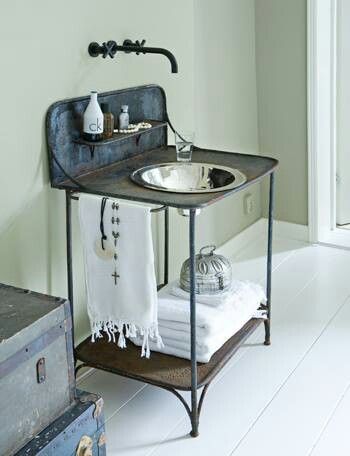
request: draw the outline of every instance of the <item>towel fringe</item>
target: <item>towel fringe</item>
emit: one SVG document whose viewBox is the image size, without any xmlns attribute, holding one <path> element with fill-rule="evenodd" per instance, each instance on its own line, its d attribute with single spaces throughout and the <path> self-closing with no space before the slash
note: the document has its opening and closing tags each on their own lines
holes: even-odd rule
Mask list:
<svg viewBox="0 0 350 456">
<path fill-rule="evenodd" d="M 114 321 L 110 319 L 104 321 L 95 321 L 92 325 L 92 332 L 91 341 L 94 342 L 98 339 L 103 337 L 104 332 L 108 338 L 108 342 L 116 343 L 116 333 L 119 333 L 118 341 L 117 343 L 118 347 L 122 349 L 126 348 L 126 339 L 135 338 L 138 336 L 142 336 L 143 340 L 141 351 L 141 357 L 150 358 L 150 340 L 156 343 L 158 348 L 160 349 L 164 347 L 163 342 L 158 330 L 158 324 L 155 324 L 149 328 L 140 327 L 134 324 L 126 323 L 123 321 Z"/>
</svg>

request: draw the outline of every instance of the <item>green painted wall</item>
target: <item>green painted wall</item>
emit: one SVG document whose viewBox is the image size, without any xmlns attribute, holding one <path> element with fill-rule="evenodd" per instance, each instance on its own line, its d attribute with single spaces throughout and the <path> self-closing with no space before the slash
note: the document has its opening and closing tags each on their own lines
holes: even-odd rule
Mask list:
<svg viewBox="0 0 350 456">
<path fill-rule="evenodd" d="M 31 2 L 13 0 L 2 5 L 0 18 L 1 76 L 2 89 L 0 123 L 1 152 L 0 157 L 1 181 L 0 204 L 0 282 L 66 297 L 64 194 L 49 187 L 44 125 L 46 110 L 55 100 L 87 94 L 91 90 L 104 91 L 147 83 L 158 83 L 166 89 L 170 116 L 179 128 L 196 128 L 199 144 L 231 150 L 254 152 L 258 151 L 254 34 L 254 0 L 223 1 L 219 10 L 209 0 L 161 0 L 125 2 L 118 0 L 107 0 L 102 4 L 88 0 L 50 2 L 42 0 Z M 253 191 L 256 207 L 249 217 L 244 215 L 241 197 L 225 201 L 199 216 L 198 246 L 214 242 L 219 245 L 260 217 L 260 193 L 258 187 Z M 168 61 L 162 56 L 140 56 L 119 54 L 114 61 L 89 58 L 86 51 L 89 42 L 115 39 L 119 42 L 128 37 L 135 39 L 146 38 L 149 45 L 162 46 L 171 49 L 177 57 L 180 71 L 178 75 L 171 75 Z M 81 338 L 89 330 L 85 311 L 81 248 L 75 205 L 74 212 L 74 256 L 77 336 Z M 171 273 L 177 275 L 182 261 L 187 255 L 187 220 L 172 212 L 171 217 L 173 259 Z"/>
<path fill-rule="evenodd" d="M 259 135 L 260 154 L 269 155 L 281 160 L 276 179 L 276 218 L 284 221 L 306 225 L 308 223 L 307 182 L 307 44 L 306 36 L 307 7 L 307 0 L 256 0 L 256 44 L 258 103 Z M 263 200 L 266 215 L 266 204 L 267 189 L 264 185 Z"/>
<path fill-rule="evenodd" d="M 250 153 L 258 153 L 256 82 L 255 55 L 255 20 L 253 0 L 220 0 L 220 6 L 211 0 L 194 0 L 194 121 L 197 144 L 209 148 Z M 240 194 L 226 199 L 207 209 L 198 218 L 198 246 L 214 243 L 220 245 L 261 217 L 260 186 L 258 185 L 249 189 L 254 201 L 254 211 L 247 216 L 244 212 L 243 201 L 244 195 Z M 172 276 L 178 275 L 181 263 L 188 255 L 187 242 L 187 220 L 176 216 L 177 229 L 173 252 L 174 258 Z"/>
</svg>

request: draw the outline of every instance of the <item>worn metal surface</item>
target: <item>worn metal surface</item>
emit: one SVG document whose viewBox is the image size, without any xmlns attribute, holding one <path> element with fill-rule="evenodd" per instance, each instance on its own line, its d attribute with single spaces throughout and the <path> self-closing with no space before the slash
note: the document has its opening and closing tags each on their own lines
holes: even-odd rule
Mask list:
<svg viewBox="0 0 350 456">
<path fill-rule="evenodd" d="M 164 215 L 164 285 L 168 284 L 169 278 L 169 209 L 170 208 L 166 207 Z"/>
<path fill-rule="evenodd" d="M 99 149 L 100 148 L 114 145 L 117 147 L 121 141 L 125 142 L 127 140 L 133 144 L 135 144 L 138 146 L 140 140 L 143 134 L 148 134 L 152 132 L 153 134 L 156 129 L 163 129 L 167 126 L 167 122 L 161 121 L 147 120 L 147 122 L 153 126 L 149 129 L 146 129 L 131 133 L 126 134 L 124 133 L 113 133 L 113 137 L 99 141 L 93 142 L 80 137 L 72 141 L 77 145 L 88 147 L 90 151 L 91 159 L 93 159 L 95 155 L 95 150 L 97 154 Z M 103 153 L 103 150 L 100 151 Z"/>
<path fill-rule="evenodd" d="M 75 392 L 75 381 L 73 368 L 72 343 L 68 343 L 71 326 L 69 303 L 65 300 L 4 285 L 0 285 L 0 401 L 1 405 L 0 422 L 0 454 L 11 454 L 30 439 L 36 433 L 42 430 L 49 422 L 60 414 L 72 402 Z M 45 374 L 42 367 L 38 368 L 41 359 L 45 359 Z"/>
<path fill-rule="evenodd" d="M 67 273 L 67 282 L 68 298 L 70 305 L 70 313 L 73 322 L 74 320 L 74 298 L 73 275 L 73 270 L 72 247 L 72 218 L 71 197 L 71 193 L 68 191 L 65 192 L 66 200 L 66 251 Z M 73 344 L 74 347 L 74 325 L 72 325 L 72 330 L 71 332 Z M 74 365 L 75 363 L 75 355 L 74 357 Z"/>
<path fill-rule="evenodd" d="M 5 359 L 0 362 L 0 380 L 6 376 L 10 374 L 15 370 L 22 364 L 29 360 L 35 356 L 51 344 L 57 339 L 63 335 L 65 336 L 66 330 L 70 330 L 70 328 L 66 328 L 65 322 L 62 322 L 57 325 L 51 328 L 46 332 L 38 336 L 30 342 L 20 347 L 20 349 L 10 355 Z"/>
<path fill-rule="evenodd" d="M 88 188 L 89 193 L 147 203 L 164 205 L 187 209 L 204 207 L 214 203 L 228 196 L 238 192 L 259 181 L 274 170 L 278 163 L 275 159 L 266 157 L 209 150 L 194 150 L 193 155 L 193 161 L 203 163 L 211 163 L 238 169 L 246 175 L 247 179 L 246 183 L 237 188 L 221 192 L 201 194 L 179 194 L 153 190 L 145 188 L 134 183 L 130 178 L 130 174 L 141 167 L 152 164 L 176 161 L 176 151 L 174 146 L 168 146 L 148 151 L 122 162 L 116 163 L 85 175 L 79 176 L 79 181 Z M 57 188 L 76 190 L 75 185 L 66 180 L 58 185 Z"/>
<path fill-rule="evenodd" d="M 80 402 L 84 403 L 89 402 L 93 402 L 95 405 L 95 409 L 93 413 L 93 415 L 95 419 L 99 418 L 103 411 L 104 405 L 104 403 L 103 398 L 99 396 L 95 393 L 91 393 L 89 394 L 87 393 L 79 397 Z"/>
<path fill-rule="evenodd" d="M 153 149 L 167 144 L 166 107 L 166 99 L 163 89 L 155 85 L 153 85 L 101 93 L 98 98 L 100 103 L 108 102 L 115 117 L 118 118 L 121 105 L 129 105 L 130 121 L 136 123 L 145 120 L 163 121 L 160 127 L 144 131 L 130 136 L 118 135 L 115 140 L 107 140 L 95 145 L 95 151 L 93 159 L 91 159 L 91 151 L 87 144 L 76 144 L 81 136 L 83 115 L 89 101 L 89 96 L 60 101 L 53 104 L 48 110 L 46 123 L 51 182 L 54 187 L 63 182 L 66 178 L 53 159 L 53 153 L 65 170 L 73 177 L 77 177 L 84 173 L 94 171 L 100 168 L 142 153 L 147 150 Z"/>
<path fill-rule="evenodd" d="M 34 438 L 23 448 L 15 455 L 20 456 L 76 456 L 78 449 L 83 450 L 82 440 L 85 436 L 84 442 L 91 443 L 92 456 L 106 456 L 106 442 L 104 420 L 101 398 L 97 395 L 93 395 L 80 391 L 78 394 L 78 399 L 59 417 L 42 432 Z M 101 408 L 97 417 L 95 412 L 97 408 Z"/>
<path fill-rule="evenodd" d="M 46 362 L 44 356 L 37 361 L 37 379 L 38 383 L 43 383 L 46 379 Z"/>
<path fill-rule="evenodd" d="M 198 437 L 198 414 L 197 387 L 198 381 L 197 362 L 196 345 L 197 347 L 196 338 L 196 283 L 197 279 L 196 275 L 195 254 L 195 230 L 196 214 L 195 209 L 190 209 L 189 226 L 189 267 L 190 289 L 190 333 L 191 345 L 190 349 L 191 355 L 191 426 L 192 424 L 191 437 Z"/>
<path fill-rule="evenodd" d="M 75 456 L 94 456 L 92 455 L 93 447 L 93 440 L 90 436 L 84 435 L 83 435 L 80 440 L 76 451 Z"/>
<path fill-rule="evenodd" d="M 89 337 L 77 347 L 77 358 L 89 366 L 114 373 L 122 376 L 131 378 L 162 387 L 166 387 L 175 388 L 179 390 L 191 390 L 191 365 L 190 361 L 180 358 L 163 354 L 153 351 L 150 359 L 140 358 L 140 348 L 129 342 L 126 349 L 119 349 L 116 344 L 110 343 L 105 339 L 98 339 L 95 343 L 91 342 L 91 337 Z M 251 333 L 258 327 L 262 320 L 258 319 L 252 319 L 237 333 L 222 346 L 212 357 L 209 363 L 201 364 L 197 363 L 198 377 L 198 388 L 202 387 L 213 379 Z"/>
<path fill-rule="evenodd" d="M 271 322 L 271 297 L 272 275 L 272 252 L 273 230 L 273 223 L 274 201 L 274 172 L 270 176 L 269 201 L 268 229 L 268 237 L 267 260 L 267 277 L 266 294 L 267 300 L 266 304 L 267 308 L 267 319 L 264 323 L 265 329 L 265 340 L 264 344 L 267 346 L 271 344 L 270 330 Z"/>
<path fill-rule="evenodd" d="M 12 338 L 20 337 L 20 341 L 24 344 L 32 339 L 31 330 L 31 326 L 34 322 L 44 332 L 54 325 L 64 320 L 64 309 L 62 305 L 66 300 L 57 298 L 2 284 L 0 284 L 0 344 L 5 344 L 1 345 L 0 357 L 0 361 L 7 357 L 7 353 L 13 353 L 18 347 L 19 342 Z M 5 353 L 5 345 L 9 348 Z M 28 336 L 24 338 L 28 331 Z"/>
</svg>

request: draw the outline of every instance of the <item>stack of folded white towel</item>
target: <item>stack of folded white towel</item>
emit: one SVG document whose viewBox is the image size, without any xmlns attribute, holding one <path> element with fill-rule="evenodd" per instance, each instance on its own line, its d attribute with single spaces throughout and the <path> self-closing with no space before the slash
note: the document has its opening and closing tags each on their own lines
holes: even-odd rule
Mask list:
<svg viewBox="0 0 350 456">
<path fill-rule="evenodd" d="M 196 323 L 197 342 L 196 349 L 198 362 L 208 363 L 214 353 L 231 337 L 237 332 L 253 317 L 262 315 L 258 309 L 266 300 L 265 292 L 259 284 L 234 280 L 229 291 L 214 295 L 196 295 Z M 160 348 L 155 342 L 150 341 L 150 349 L 156 351 L 183 358 L 190 359 L 190 298 L 189 293 L 181 289 L 178 282 L 173 282 L 162 289 L 158 294 L 158 313 L 159 333 L 165 346 Z M 136 345 L 142 345 L 141 337 L 131 338 Z"/>
</svg>

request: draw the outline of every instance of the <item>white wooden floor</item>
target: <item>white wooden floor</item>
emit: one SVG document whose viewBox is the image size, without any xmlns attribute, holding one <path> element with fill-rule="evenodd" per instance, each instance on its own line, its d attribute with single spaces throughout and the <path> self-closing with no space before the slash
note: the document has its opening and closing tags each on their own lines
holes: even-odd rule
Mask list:
<svg viewBox="0 0 350 456">
<path fill-rule="evenodd" d="M 200 435 L 196 440 L 187 436 L 191 426 L 182 405 L 173 395 L 163 390 L 109 374 L 95 371 L 81 382 L 79 387 L 91 392 L 98 392 L 104 397 L 107 434 L 108 456 L 185 456 L 189 455 L 280 456 L 350 456 L 350 252 L 326 247 L 308 245 L 294 240 L 278 238 L 274 244 L 274 250 L 272 346 L 263 347 L 263 328 L 252 336 L 220 374 L 210 388 L 204 403 L 200 424 Z M 265 268 L 264 238 L 260 238 L 234 258 L 236 277 L 264 282 Z"/>
</svg>

